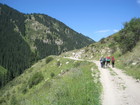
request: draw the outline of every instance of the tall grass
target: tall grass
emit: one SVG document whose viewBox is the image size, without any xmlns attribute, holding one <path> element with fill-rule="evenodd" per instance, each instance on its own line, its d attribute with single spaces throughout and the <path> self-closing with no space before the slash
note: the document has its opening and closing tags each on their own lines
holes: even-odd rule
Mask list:
<svg viewBox="0 0 140 105">
<path fill-rule="evenodd" d="M 129 75 L 132 76 L 137 79 L 140 79 L 140 59 L 139 61 L 140 57 L 140 52 L 139 54 L 140 50 L 140 42 L 138 43 L 137 43 L 136 47 L 130 52 L 128 52 L 120 57 L 118 63 L 117 61 L 117 66 L 122 69 L 126 71 L 125 72 Z"/>
<path fill-rule="evenodd" d="M 91 67 L 95 67 L 96 66 L 90 63 L 84 62 L 79 61 L 81 62 L 78 63 L 78 69 L 76 65 L 76 69 L 74 63 L 73 66 L 75 68 L 70 68 L 70 70 L 69 71 L 64 73 L 60 78 L 56 78 L 51 81 L 50 82 L 51 86 L 47 87 L 48 89 L 43 89 L 48 91 L 44 93 L 43 94 L 43 90 L 40 94 L 42 94 L 41 99 L 41 100 L 40 104 L 46 103 L 46 105 L 100 105 L 100 99 L 101 89 L 101 85 L 98 81 L 98 83 L 94 83 L 93 81 L 93 77 L 91 75 Z M 31 104 L 38 105 L 38 101 L 37 103 L 34 98 L 33 99 Z M 44 88 L 47 86 L 45 84 Z M 40 99 L 41 98 L 37 99 L 36 100 L 40 100 Z M 35 102 L 33 102 L 34 99 Z M 95 70 L 97 70 L 96 68 Z M 46 84 L 48 84 L 47 82 Z M 77 62 L 76 63 L 77 65 Z"/>
<path fill-rule="evenodd" d="M 100 105 L 101 86 L 100 82 L 95 83 L 93 79 L 96 79 L 91 76 L 91 68 L 94 68 L 94 73 L 98 72 L 98 70 L 96 66 L 92 63 L 80 61 L 75 61 L 67 59 L 56 57 L 55 59 L 50 62 L 46 64 L 46 59 L 42 60 L 42 62 L 39 62 L 33 66 L 32 65 L 32 69 L 28 69 L 24 74 L 17 78 L 6 86 L 3 90 L 0 91 L 3 93 L 0 97 L 4 97 L 5 92 L 9 92 L 10 93 L 9 98 L 10 100 L 7 98 L 2 99 L 1 101 L 5 101 L 7 102 L 2 102 L 3 104 L 1 105 L 10 105 L 11 101 L 13 103 L 17 103 L 20 105 Z M 31 81 L 35 80 L 31 78 L 35 77 L 32 75 L 41 72 L 44 79 L 36 84 L 32 88 L 28 88 L 29 83 L 31 83 L 27 81 L 33 80 Z M 56 65 L 58 61 L 58 59 L 61 66 Z M 19 84 L 15 83 L 15 81 L 19 81 L 21 83 Z M 27 86 L 27 90 L 24 90 L 25 87 L 22 86 Z M 14 85 L 12 87 L 11 83 L 12 84 Z M 14 98 L 11 97 L 14 95 Z M 15 91 L 13 94 L 13 90 Z M 55 75 L 51 74 L 54 73 Z M 65 63 L 68 62 L 70 63 Z M 95 78 L 98 79 L 100 78 Z"/>
<path fill-rule="evenodd" d="M 140 79 L 140 65 L 126 65 L 121 63 L 117 63 L 117 67 L 125 71 L 125 73 L 129 75 L 130 76 L 134 77 L 136 79 Z"/>
</svg>

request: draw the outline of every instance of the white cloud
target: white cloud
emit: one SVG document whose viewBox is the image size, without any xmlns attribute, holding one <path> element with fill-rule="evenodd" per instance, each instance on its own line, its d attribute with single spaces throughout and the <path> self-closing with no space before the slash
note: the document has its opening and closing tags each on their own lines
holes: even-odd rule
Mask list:
<svg viewBox="0 0 140 105">
<path fill-rule="evenodd" d="M 108 30 L 101 30 L 94 32 L 97 33 L 106 33 L 111 31 L 107 29 Z"/>
<path fill-rule="evenodd" d="M 114 30 L 106 29 L 105 30 L 101 30 L 94 32 L 97 34 L 102 34 L 100 33 L 104 34 L 111 33 L 115 33 L 119 31 L 118 29 L 112 29 Z"/>
<path fill-rule="evenodd" d="M 140 0 L 137 0 L 137 3 L 140 4 Z"/>
<path fill-rule="evenodd" d="M 120 30 L 114 29 L 113 32 L 118 32 Z"/>
</svg>

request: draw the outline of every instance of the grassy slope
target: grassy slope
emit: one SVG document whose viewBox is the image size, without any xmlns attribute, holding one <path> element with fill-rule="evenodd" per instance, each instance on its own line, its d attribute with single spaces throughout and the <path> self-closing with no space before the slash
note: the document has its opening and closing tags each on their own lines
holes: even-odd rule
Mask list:
<svg viewBox="0 0 140 105">
<path fill-rule="evenodd" d="M 137 79 L 140 79 L 140 42 L 138 43 L 137 43 L 136 47 L 130 52 L 128 52 L 120 57 L 117 63 L 117 67 L 122 68 L 120 69 L 124 69 L 127 74 L 132 76 Z"/>
<path fill-rule="evenodd" d="M 101 85 L 99 81 L 99 76 L 93 78 L 91 75 L 91 68 L 94 69 L 94 74 L 100 75 L 99 74 L 99 70 L 98 72 L 96 65 L 92 63 L 80 61 L 75 61 L 59 57 L 55 57 L 52 61 L 47 64 L 46 65 L 45 59 L 41 60 L 30 68 L 25 71 L 22 75 L 16 78 L 5 86 L 5 87 L 0 90 L 0 104 L 5 105 L 13 105 L 11 104 L 18 105 L 44 105 L 42 104 L 49 105 L 96 105 L 100 105 L 100 101 Z M 29 88 L 29 82 L 35 73 L 42 73 L 42 74 L 44 78 L 39 84 L 35 85 L 34 84 L 32 88 Z"/>
</svg>

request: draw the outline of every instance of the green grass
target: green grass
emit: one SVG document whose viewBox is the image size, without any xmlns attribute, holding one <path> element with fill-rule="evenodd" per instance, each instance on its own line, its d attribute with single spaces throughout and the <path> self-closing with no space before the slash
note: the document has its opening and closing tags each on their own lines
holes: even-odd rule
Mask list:
<svg viewBox="0 0 140 105">
<path fill-rule="evenodd" d="M 116 63 L 118 68 L 125 70 L 125 71 L 128 75 L 132 76 L 137 79 L 140 79 L 140 61 L 139 60 L 140 56 L 140 52 L 139 54 L 140 50 L 140 42 L 138 43 L 137 43 L 136 47 L 130 52 L 128 52 L 120 57 L 118 62 Z M 133 64 L 134 63 L 136 64 Z"/>
<path fill-rule="evenodd" d="M 42 60 L 37 63 L 30 68 L 25 71 L 22 75 L 16 78 L 5 86 L 4 88 L 0 90 L 0 104 L 5 105 L 12 105 L 10 104 L 19 105 L 101 105 L 100 101 L 101 89 L 102 91 L 101 85 L 99 81 L 99 77 L 95 77 L 93 78 L 91 75 L 91 68 L 95 69 L 94 70 L 93 72 L 94 74 L 99 73 L 99 72 L 95 64 L 84 61 L 76 61 L 59 57 L 51 57 L 55 58 L 47 64 L 46 63 L 45 59 Z M 30 89 L 29 86 L 30 86 L 29 81 L 33 79 L 33 74 L 36 74 L 37 72 L 41 73 L 42 76 L 43 74 L 43 80 L 38 82 L 33 86 Z M 94 79 L 98 80 L 98 82 L 94 83 Z M 59 66 L 58 64 L 59 61 Z"/>
<path fill-rule="evenodd" d="M 126 75 L 127 73 L 128 75 L 133 77 L 137 79 L 140 79 L 140 65 L 136 65 L 134 66 L 130 65 L 126 65 L 119 63 L 118 62 L 117 67 L 125 71 Z"/>
</svg>

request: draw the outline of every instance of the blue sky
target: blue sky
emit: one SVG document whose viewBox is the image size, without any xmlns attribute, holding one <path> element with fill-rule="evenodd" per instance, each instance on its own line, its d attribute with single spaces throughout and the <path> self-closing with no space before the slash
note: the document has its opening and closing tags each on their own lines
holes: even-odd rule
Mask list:
<svg viewBox="0 0 140 105">
<path fill-rule="evenodd" d="M 25 13 L 43 13 L 48 15 L 59 20 L 64 23 L 68 26 L 76 31 L 85 35 L 91 38 L 96 41 L 98 41 L 102 38 L 106 37 L 118 31 L 123 28 L 123 23 L 129 21 L 134 17 L 140 17 L 140 0 L 0 0 L 0 3 L 6 4 L 13 8 L 14 8 L 19 11 Z"/>
</svg>

